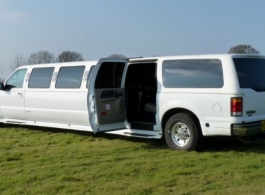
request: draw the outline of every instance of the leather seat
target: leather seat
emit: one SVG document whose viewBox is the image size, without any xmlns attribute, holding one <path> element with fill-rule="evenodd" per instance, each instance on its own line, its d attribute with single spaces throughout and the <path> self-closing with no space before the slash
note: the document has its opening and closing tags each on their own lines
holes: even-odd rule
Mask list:
<svg viewBox="0 0 265 195">
<path fill-rule="evenodd" d="M 144 106 L 144 111 L 152 113 L 156 113 L 156 105 L 153 103 L 146 103 Z"/>
</svg>

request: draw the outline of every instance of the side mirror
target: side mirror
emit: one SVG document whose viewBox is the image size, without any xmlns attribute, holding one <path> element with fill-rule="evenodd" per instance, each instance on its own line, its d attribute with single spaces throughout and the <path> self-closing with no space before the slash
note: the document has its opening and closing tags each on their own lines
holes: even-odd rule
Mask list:
<svg viewBox="0 0 265 195">
<path fill-rule="evenodd" d="M 0 83 L 0 90 L 4 90 L 5 88 L 4 84 L 2 83 Z"/>
</svg>

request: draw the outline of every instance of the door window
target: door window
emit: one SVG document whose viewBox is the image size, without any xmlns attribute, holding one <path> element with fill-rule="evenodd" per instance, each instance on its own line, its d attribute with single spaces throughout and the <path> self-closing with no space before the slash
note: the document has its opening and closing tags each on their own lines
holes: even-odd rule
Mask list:
<svg viewBox="0 0 265 195">
<path fill-rule="evenodd" d="M 25 79 L 25 75 L 27 71 L 27 69 L 18 69 L 20 70 L 15 71 L 9 78 L 6 83 L 6 87 L 11 88 L 9 89 L 14 88 L 22 88 L 23 86 L 23 84 Z"/>
<path fill-rule="evenodd" d="M 101 66 L 98 73 L 95 83 L 95 87 L 96 89 L 109 88 L 120 88 L 121 86 L 121 81 L 125 63 L 121 62 L 104 62 Z"/>
</svg>

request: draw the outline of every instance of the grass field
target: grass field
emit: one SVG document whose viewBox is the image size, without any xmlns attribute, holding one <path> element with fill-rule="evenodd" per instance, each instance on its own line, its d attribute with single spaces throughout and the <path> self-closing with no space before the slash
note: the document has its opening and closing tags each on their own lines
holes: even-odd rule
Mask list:
<svg viewBox="0 0 265 195">
<path fill-rule="evenodd" d="M 256 194 L 265 194 L 265 143 L 247 144 L 235 141 L 212 139 L 203 140 L 203 143 L 199 151 L 193 152 L 173 151 L 168 148 L 163 140 L 153 140 L 130 138 L 104 134 L 96 135 L 90 133 L 68 132 L 48 129 L 15 127 L 0 128 L 0 191 L 1 195 L 24 194 L 45 194 L 49 195 L 56 194 L 93 194 L 128 195 L 135 194 L 139 195 L 150 194 L 235 194 L 245 195 Z"/>
</svg>

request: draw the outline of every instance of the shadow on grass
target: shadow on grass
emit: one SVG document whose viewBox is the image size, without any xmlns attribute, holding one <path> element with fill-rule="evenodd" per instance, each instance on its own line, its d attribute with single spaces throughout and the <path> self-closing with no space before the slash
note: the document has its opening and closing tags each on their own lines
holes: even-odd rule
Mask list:
<svg viewBox="0 0 265 195">
<path fill-rule="evenodd" d="M 265 145 L 265 141 L 263 140 L 247 143 L 243 142 L 236 138 L 230 137 L 204 137 L 201 141 L 199 145 L 197 150 L 199 153 L 202 152 L 223 152 L 228 151 L 243 152 L 247 153 L 249 152 L 256 153 L 265 154 L 265 149 L 264 151 Z"/>
<path fill-rule="evenodd" d="M 257 142 L 249 143 L 245 143 L 236 138 L 230 137 L 203 137 L 199 142 L 198 146 L 195 150 L 199 153 L 210 152 L 224 152 L 228 151 L 243 152 L 251 152 L 265 154 L 265 140 Z M 119 135 L 107 134 L 99 134 L 95 135 L 92 135 L 96 137 L 101 137 L 107 139 L 116 139 L 129 141 L 138 144 L 136 143 L 140 143 L 147 149 L 164 149 L 168 148 L 170 150 L 167 145 L 164 139 L 149 139 L 130 137 L 123 136 Z"/>
<path fill-rule="evenodd" d="M 265 139 L 258 142 L 249 143 L 245 143 L 235 138 L 231 137 L 203 137 L 199 142 L 199 144 L 196 150 L 198 153 L 211 152 L 223 152 L 227 151 L 244 152 L 251 152 L 265 154 Z M 27 126 L 27 129 L 36 131 L 42 131 L 52 133 L 69 133 L 78 135 L 83 136 L 91 136 L 95 138 L 102 138 L 110 140 L 114 140 L 116 139 L 121 140 L 125 140 L 136 144 L 140 142 L 144 148 L 149 149 L 164 149 L 168 148 L 170 150 L 166 144 L 165 139 L 148 139 L 132 137 L 104 133 L 94 134 L 93 132 L 81 131 L 69 130 L 54 128 L 50 128 L 31 126 Z M 25 126 L 17 125 L 5 125 L 4 127 L 26 128 Z"/>
<path fill-rule="evenodd" d="M 235 138 L 229 137 L 205 137 L 200 140 L 198 147 L 196 149 L 197 153 L 212 152 L 224 152 L 228 151 L 243 152 L 245 153 L 248 152 L 265 154 L 265 141 L 262 141 L 254 143 L 244 143 L 241 141 Z M 100 134 L 94 135 L 94 134 L 91 136 L 99 137 L 112 140 L 115 139 L 124 140 L 135 143 L 135 144 L 140 143 L 143 145 L 141 146 L 147 149 L 169 149 L 164 139 L 148 139 L 131 137 L 127 137 L 118 135 L 108 134 Z"/>
</svg>

